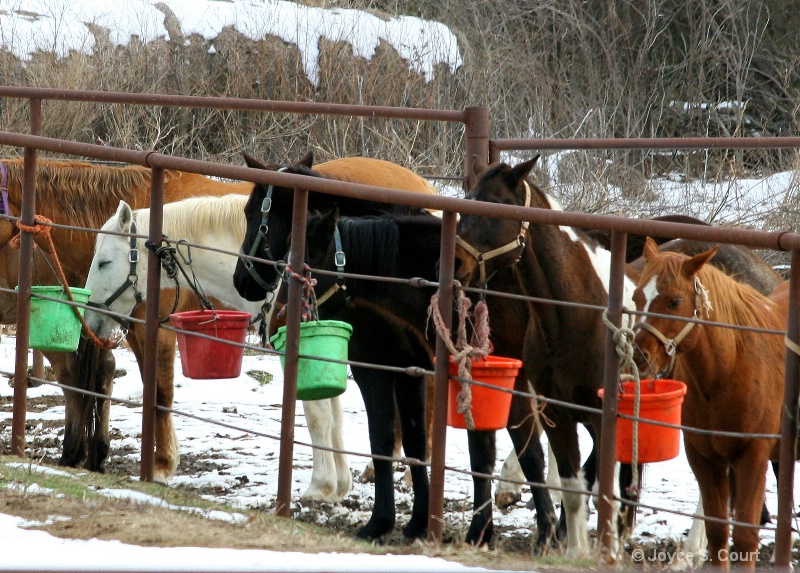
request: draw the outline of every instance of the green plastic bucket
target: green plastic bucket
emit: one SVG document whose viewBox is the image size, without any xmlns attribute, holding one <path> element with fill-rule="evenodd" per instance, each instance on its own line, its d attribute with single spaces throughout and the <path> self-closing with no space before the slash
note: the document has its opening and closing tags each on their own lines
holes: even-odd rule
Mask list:
<svg viewBox="0 0 800 573">
<path fill-rule="evenodd" d="M 70 305 L 38 298 L 37 294 L 68 301 L 69 299 L 62 286 L 53 285 L 31 286 L 29 347 L 36 350 L 73 352 L 78 348 L 82 326 L 73 309 Z M 86 304 L 92 291 L 86 289 L 71 287 L 70 291 L 75 302 Z M 79 313 L 83 316 L 84 308 L 79 308 Z"/>
<path fill-rule="evenodd" d="M 331 398 L 340 395 L 346 390 L 347 378 L 347 365 L 308 358 L 301 358 L 298 365 L 297 386 L 297 399 L 302 400 L 315 400 Z M 327 320 L 301 323 L 299 349 L 301 355 L 340 360 L 346 360 L 348 355 L 348 345 L 352 330 L 352 325 L 340 321 Z M 276 350 L 283 351 L 286 343 L 286 327 L 282 326 L 270 340 Z M 280 357 L 282 367 L 285 371 L 285 355 Z"/>
</svg>

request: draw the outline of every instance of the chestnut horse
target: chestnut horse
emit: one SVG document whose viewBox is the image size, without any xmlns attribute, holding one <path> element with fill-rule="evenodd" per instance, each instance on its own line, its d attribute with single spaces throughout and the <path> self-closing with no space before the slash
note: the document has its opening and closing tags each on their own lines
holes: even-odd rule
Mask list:
<svg viewBox="0 0 800 573">
<path fill-rule="evenodd" d="M 121 199 L 140 208 L 149 204 L 151 169 L 135 166 L 113 166 L 75 161 L 38 160 L 36 173 L 36 213 L 59 223 L 98 229 L 114 212 Z M 60 465 L 76 466 L 85 461 L 85 468 L 102 472 L 109 450 L 108 421 L 110 404 L 105 400 L 97 400 L 79 393 L 65 391 L 65 434 Z M 113 353 L 101 350 L 82 340 L 78 353 L 49 352 L 43 353 L 53 367 L 56 379 L 66 386 L 83 388 L 110 395 L 115 367 Z M 92 257 L 94 234 L 53 228 L 51 234 L 58 259 L 70 285 L 80 287 L 84 285 Z M 221 182 L 196 174 L 168 170 L 165 174 L 164 194 L 166 202 L 196 195 L 246 194 L 252 189 L 252 183 Z M 157 411 L 157 435 L 156 474 L 158 481 L 165 482 L 177 466 L 177 445 L 170 413 Z M 163 330 L 159 336 L 158 404 L 169 407 L 172 403 L 173 389 L 172 385 L 175 348 L 175 334 Z M 17 231 L 9 221 L 2 221 L 0 265 L 3 271 L 0 281 L 3 287 L 13 289 L 17 283 L 19 251 L 10 248 L 8 241 Z M 37 236 L 33 284 L 59 284 L 53 269 L 54 258 L 46 241 Z M 18 216 L 20 212 L 23 159 L 8 159 L 3 161 L 7 174 L 9 214 Z M 16 294 L 2 292 L 0 298 L 3 324 L 16 323 Z M 141 367 L 144 326 L 134 325 L 128 335 L 128 341 Z M 193 295 L 183 293 L 178 308 L 187 310 L 199 307 Z M 170 310 L 174 298 L 166 297 L 162 313 Z M 91 367 L 78 355 L 91 355 Z M 143 319 L 144 307 L 135 311 Z"/>
<path fill-rule="evenodd" d="M 637 362 L 642 375 L 662 377 L 668 376 L 685 381 L 688 387 L 682 410 L 682 425 L 693 428 L 751 434 L 780 434 L 785 350 L 783 335 L 786 328 L 788 308 L 788 282 L 781 283 L 767 298 L 749 286 L 735 281 L 709 264 L 717 248 L 693 256 L 659 251 L 654 241 L 648 240 L 644 249 L 645 264 L 634 294 L 637 310 L 683 318 L 700 318 L 731 325 L 772 330 L 780 334 L 767 334 L 713 325 L 674 320 L 661 316 L 645 316 L 639 324 L 635 342 L 640 351 Z M 706 516 L 727 519 L 730 507 L 736 521 L 755 525 L 759 523 L 764 496 L 765 473 L 769 459 L 777 459 L 777 440 L 745 437 L 721 437 L 684 430 L 684 441 L 687 458 L 697 479 Z M 760 540 L 757 529 L 734 525 L 733 530 L 736 564 L 754 568 Z M 709 521 L 706 525 L 710 564 L 728 567 L 729 525 Z"/>
</svg>

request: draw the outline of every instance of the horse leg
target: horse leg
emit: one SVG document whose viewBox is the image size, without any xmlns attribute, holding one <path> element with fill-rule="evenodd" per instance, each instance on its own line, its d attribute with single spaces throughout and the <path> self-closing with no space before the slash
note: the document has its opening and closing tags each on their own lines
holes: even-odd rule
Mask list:
<svg viewBox="0 0 800 573">
<path fill-rule="evenodd" d="M 85 415 L 92 409 L 88 403 L 94 400 L 84 394 L 64 389 L 65 407 L 65 431 L 62 448 L 62 455 L 57 465 L 69 467 L 77 467 L 87 458 L 87 433 L 86 428 L 89 421 Z M 78 387 L 81 381 L 77 378 L 76 357 L 72 353 L 56 352 L 44 352 L 54 371 L 56 379 L 64 386 L 73 387 Z"/>
<path fill-rule="evenodd" d="M 337 478 L 337 483 L 336 494 L 341 500 L 352 490 L 352 476 L 347 455 L 343 451 L 345 447 L 343 435 L 343 419 L 341 402 L 339 396 L 330 399 L 331 409 L 333 418 L 332 427 L 332 444 L 334 449 L 339 450 L 333 454 Z"/>
<path fill-rule="evenodd" d="M 764 442 L 753 444 L 749 451 L 738 457 L 732 465 L 732 475 L 736 486 L 733 492 L 732 506 L 736 522 L 759 524 L 763 505 L 768 461 L 768 452 Z M 732 535 L 737 566 L 753 569 L 757 560 L 759 543 L 759 530 L 747 527 L 734 526 Z"/>
<path fill-rule="evenodd" d="M 512 506 L 521 500 L 522 488 L 522 484 L 503 481 L 499 481 L 495 491 L 495 503 L 499 509 L 505 509 Z M 500 474 L 502 478 L 518 481 L 526 481 L 525 476 L 520 466 L 516 452 L 512 448 L 502 465 Z"/>
<path fill-rule="evenodd" d="M 93 430 L 89 436 L 89 444 L 88 455 L 85 466 L 92 471 L 103 472 L 105 463 L 110 450 L 109 424 L 110 420 L 110 400 L 97 398 L 94 402 L 93 422 Z M 114 377 L 116 365 L 115 358 L 112 352 L 106 349 L 94 348 L 96 359 L 92 362 L 97 365 L 96 371 L 91 374 L 93 381 L 93 391 L 110 397 L 113 392 Z"/>
<path fill-rule="evenodd" d="M 155 441 L 155 459 L 153 475 L 153 482 L 167 485 L 169 477 L 174 475 L 178 462 L 178 443 L 172 420 L 171 413 L 157 409 L 155 417 L 156 422 Z M 157 405 L 171 408 L 173 403 L 173 396 L 174 362 L 176 350 L 176 336 L 174 332 L 162 329 L 158 329 L 157 362 L 158 367 L 157 378 L 156 399 Z M 145 339 L 145 329 L 143 324 L 135 323 L 128 334 L 127 340 L 137 360 L 141 372 L 143 365 L 143 346 Z"/>
<path fill-rule="evenodd" d="M 491 481 L 473 474 L 473 516 L 465 540 L 468 543 L 479 546 L 490 542 L 493 535 L 492 504 L 491 493 Z M 471 471 L 477 474 L 485 474 L 489 475 L 493 474 L 496 455 L 495 433 L 493 430 L 489 431 L 467 430 Z"/>
<path fill-rule="evenodd" d="M 507 429 L 512 440 L 519 463 L 527 481 L 536 484 L 544 485 L 545 480 L 544 471 L 544 453 L 541 445 L 540 436 L 542 431 L 541 427 L 537 422 L 537 415 L 530 399 L 521 397 L 513 396 Z M 532 484 L 531 489 L 532 499 L 536 511 L 537 537 L 534 548 L 534 552 L 541 553 L 548 544 L 555 542 L 557 523 L 553 502 L 547 489 Z"/>
<path fill-rule="evenodd" d="M 313 447 L 312 452 L 312 471 L 311 482 L 305 492 L 301 495 L 302 499 L 336 502 L 341 500 L 337 491 L 337 481 L 336 466 L 333 452 Z M 332 447 L 333 443 L 332 435 L 334 422 L 331 400 L 312 400 L 303 402 L 303 408 L 313 446 Z"/>
<path fill-rule="evenodd" d="M 392 455 L 394 444 L 394 428 L 395 406 L 393 398 L 393 382 L 385 372 L 378 372 L 365 368 L 353 366 L 351 370 L 362 394 L 367 415 L 370 441 L 371 453 L 377 455 L 388 456 Z M 364 539 L 376 539 L 389 532 L 393 529 L 395 521 L 394 490 L 392 462 L 374 459 L 375 477 L 375 499 L 372 514 L 367 524 L 358 531 L 356 537 Z"/>
<path fill-rule="evenodd" d="M 426 380 L 404 375 L 394 385 L 397 408 L 401 424 L 403 448 L 407 457 L 424 462 L 428 452 L 426 402 Z M 425 537 L 427 532 L 429 501 L 429 482 L 427 466 L 412 465 L 408 467 L 411 476 L 414 495 L 411 520 L 402 528 L 404 536 L 412 539 Z"/>
<path fill-rule="evenodd" d="M 577 430 L 577 423 L 553 409 L 550 414 L 555 426 L 546 425 L 545 430 L 556 458 L 560 477 L 564 488 L 575 490 L 587 490 L 587 485 L 583 472 L 580 468 L 580 454 Z M 565 555 L 570 558 L 579 558 L 587 555 L 590 547 L 586 521 L 588 512 L 587 500 L 584 494 L 565 490 L 562 494 L 562 503 L 566 521 L 567 537 L 567 546 Z"/>
<path fill-rule="evenodd" d="M 683 559 L 677 559 L 671 568 L 678 570 L 695 569 L 701 565 L 707 549 L 707 544 L 705 524 L 705 520 L 700 518 L 693 518 L 692 523 L 681 553 Z M 695 515 L 702 516 L 704 513 L 702 501 L 702 497 L 700 497 L 696 506 Z"/>
<path fill-rule="evenodd" d="M 727 519 L 730 497 L 727 462 L 721 459 L 710 459 L 701 455 L 689 442 L 685 440 L 685 449 L 688 461 L 697 480 L 701 496 L 704 514 L 710 517 Z M 705 526 L 708 543 L 708 560 L 711 565 L 727 567 L 729 528 L 729 524 L 713 521 L 707 521 Z"/>
</svg>

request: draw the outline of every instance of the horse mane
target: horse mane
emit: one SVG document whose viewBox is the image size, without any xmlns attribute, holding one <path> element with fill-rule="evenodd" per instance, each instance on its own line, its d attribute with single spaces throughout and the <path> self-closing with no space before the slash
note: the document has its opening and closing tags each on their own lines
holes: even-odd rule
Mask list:
<svg viewBox="0 0 800 573">
<path fill-rule="evenodd" d="M 193 243 L 202 243 L 209 233 L 218 230 L 235 230 L 238 234 L 237 241 L 243 242 L 246 228 L 244 208 L 249 196 L 234 194 L 220 196 L 193 197 L 163 205 L 162 232 L 173 240 L 184 239 Z M 146 234 L 149 230 L 149 208 L 136 210 L 137 234 Z"/>
<path fill-rule="evenodd" d="M 363 217 L 355 218 L 341 217 L 339 221 L 339 227 L 342 238 L 343 249 L 347 256 L 347 271 L 357 274 L 367 274 L 387 276 L 392 276 L 396 270 L 399 247 L 399 230 L 396 220 L 391 217 Z"/>
<path fill-rule="evenodd" d="M 36 168 L 37 176 L 36 183 L 37 213 L 78 226 L 97 227 L 115 210 L 120 200 L 139 205 L 150 195 L 151 169 L 140 166 L 115 166 L 76 161 L 38 159 Z M 8 187 L 9 201 L 19 207 L 21 200 L 24 168 L 22 158 L 3 159 L 8 173 Z M 165 171 L 166 181 L 178 175 L 177 171 Z"/>
<path fill-rule="evenodd" d="M 720 323 L 766 329 L 782 329 L 780 322 L 774 311 L 775 304 L 748 284 L 737 281 L 709 263 L 702 266 L 697 275 L 700 281 L 708 290 L 712 309 L 710 319 Z M 639 283 L 648 281 L 652 276 L 662 276 L 670 282 L 686 281 L 681 272 L 681 264 L 690 257 L 681 253 L 671 252 L 661 252 L 653 258 L 649 258 Z M 726 343 L 735 344 L 739 350 L 746 344 L 744 337 L 745 331 L 728 328 L 714 328 L 714 335 Z"/>
</svg>

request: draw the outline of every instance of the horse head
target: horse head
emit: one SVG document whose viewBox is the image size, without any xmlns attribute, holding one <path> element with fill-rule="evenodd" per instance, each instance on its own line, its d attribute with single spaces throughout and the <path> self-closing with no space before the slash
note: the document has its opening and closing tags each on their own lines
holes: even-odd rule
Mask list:
<svg viewBox="0 0 800 573">
<path fill-rule="evenodd" d="M 125 319 L 142 300 L 142 295 L 138 289 L 138 284 L 145 285 L 147 273 L 147 256 L 140 256 L 139 247 L 140 241 L 134 236 L 137 230 L 133 211 L 125 201 L 121 201 L 116 213 L 103 225 L 102 231 L 108 232 L 97 234 L 94 254 L 85 286 L 91 291 L 89 305 L 123 315 L 121 319 L 105 313 L 86 310 L 86 322 L 99 338 L 108 338 L 120 324 L 127 329 L 128 323 Z"/>
<path fill-rule="evenodd" d="M 517 263 L 524 247 L 528 222 L 462 214 L 458 224 L 458 234 L 455 255 L 455 278 L 465 286 L 472 284 L 484 285 L 498 270 Z M 477 177 L 475 185 L 466 196 L 467 199 L 507 205 L 530 206 L 535 187 L 526 180 L 538 159 L 538 155 L 532 159 L 512 167 L 502 162 L 490 166 L 476 157 L 472 168 Z"/>
<path fill-rule="evenodd" d="M 718 247 L 690 257 L 681 253 L 660 251 L 655 241 L 648 237 L 642 250 L 645 263 L 633 297 L 638 311 L 689 319 L 708 318 L 712 309 L 707 289 L 700 280 L 700 272 L 716 253 Z M 645 316 L 634 327 L 637 332 L 634 343 L 638 351 L 635 358 L 642 376 L 658 378 L 671 376 L 676 354 L 690 349 L 696 345 L 700 331 L 698 323 L 671 319 L 660 316 Z"/>
<path fill-rule="evenodd" d="M 293 204 L 293 188 L 256 183 L 245 206 L 246 228 L 245 237 L 240 250 L 243 254 L 275 262 L 285 260 L 288 250 L 291 231 Z M 275 292 L 281 277 L 278 268 L 273 265 L 240 258 L 237 262 L 233 278 L 235 288 L 244 299 L 251 301 L 263 300 L 269 293 Z M 314 176 L 321 176 L 311 169 L 313 162 L 313 154 L 309 153 L 295 164 L 289 165 L 265 164 L 244 153 L 245 161 L 248 167 L 267 170 Z"/>
</svg>

